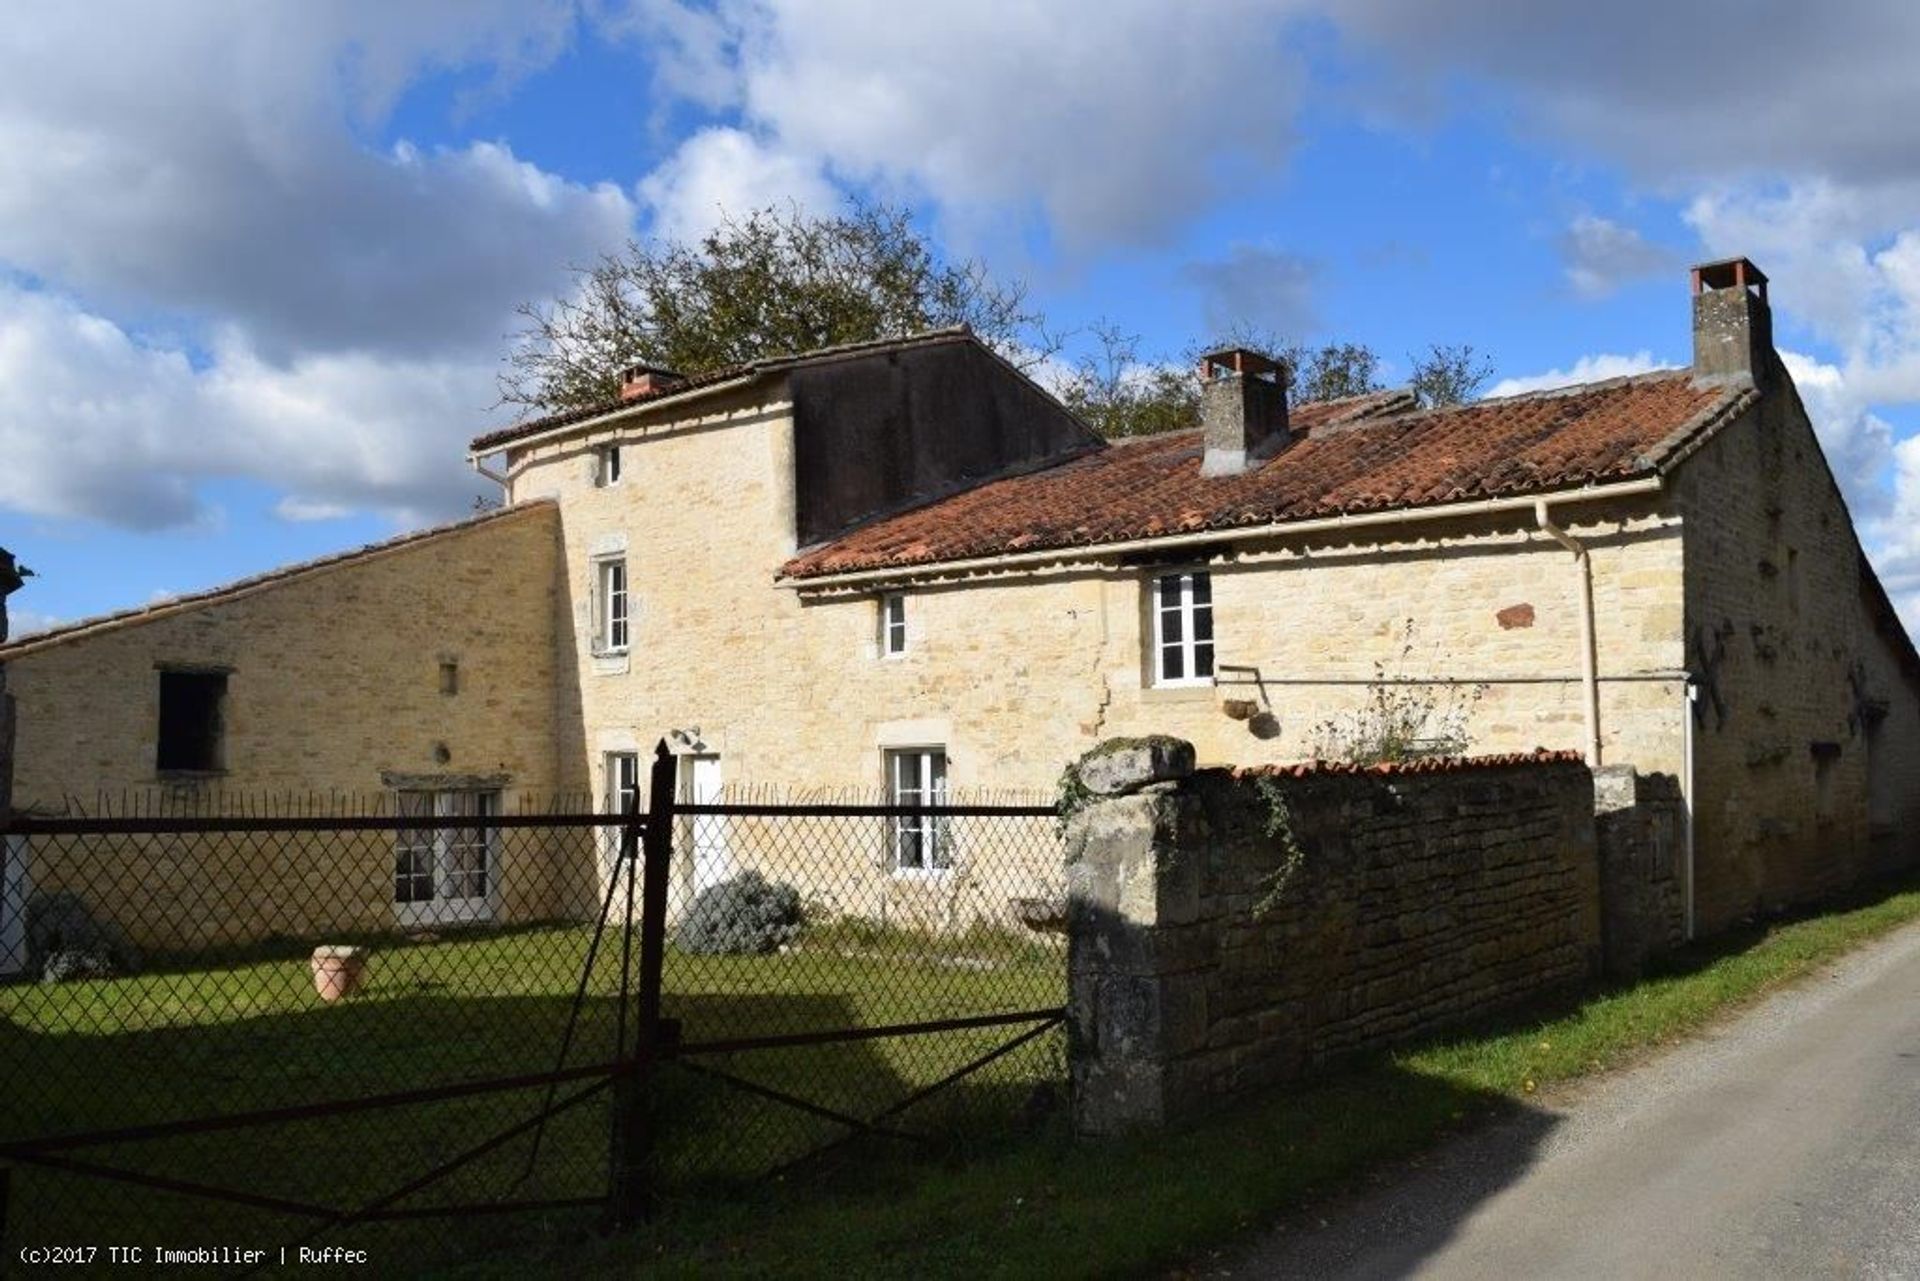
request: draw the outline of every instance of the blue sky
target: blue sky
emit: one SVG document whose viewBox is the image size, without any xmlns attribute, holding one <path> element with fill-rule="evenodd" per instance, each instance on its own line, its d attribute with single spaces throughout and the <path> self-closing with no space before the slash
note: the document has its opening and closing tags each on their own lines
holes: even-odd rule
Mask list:
<svg viewBox="0 0 1920 1281">
<path fill-rule="evenodd" d="M 45 7 L 0 34 L 0 542 L 41 573 L 14 606 L 27 628 L 134 605 L 462 515 L 486 488 L 464 468 L 463 441 L 511 416 L 494 405 L 493 377 L 516 303 L 562 290 L 566 268 L 636 235 L 696 235 L 721 214 L 780 200 L 825 210 L 852 193 L 908 204 L 945 249 L 1025 280 L 1057 330 L 1112 323 L 1169 353 L 1236 319 L 1300 338 L 1367 342 L 1397 376 L 1428 342 L 1469 342 L 1494 360 L 1504 392 L 1688 359 L 1686 264 L 1746 252 L 1773 275 L 1777 332 L 1876 562 L 1913 623 L 1920 620 L 1920 136 L 1886 123 L 1920 118 L 1920 10 L 1903 3 L 1743 6 L 1743 24 L 1769 47 L 1724 52 L 1725 4 L 1514 7 L 1485 0 L 1436 7 L 1407 0 L 1211 0 L 1201 7 L 1135 0 L 896 5 L 850 0 L 433 0 L 246 7 L 188 1 Z"/>
</svg>

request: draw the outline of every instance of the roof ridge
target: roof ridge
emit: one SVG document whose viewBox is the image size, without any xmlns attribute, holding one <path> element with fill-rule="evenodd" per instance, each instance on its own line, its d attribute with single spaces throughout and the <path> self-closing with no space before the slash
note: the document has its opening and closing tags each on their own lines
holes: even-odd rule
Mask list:
<svg viewBox="0 0 1920 1281">
<path fill-rule="evenodd" d="M 537 498 L 458 520 L 405 532 L 390 538 L 282 566 L 211 587 L 134 607 L 92 616 L 0 643 L 0 663 L 54 644 L 62 643 L 103 630 L 111 630 L 238 597 L 274 584 L 403 549 L 483 525 L 557 506 L 553 498 Z"/>
<path fill-rule="evenodd" d="M 970 325 L 962 323 L 891 336 L 829 345 L 718 366 L 686 376 L 680 381 L 631 398 L 616 397 L 586 405 L 564 409 L 483 432 L 469 439 L 469 452 L 490 451 L 535 434 L 593 420 L 709 388 L 724 382 L 785 370 L 816 361 L 825 361 L 877 351 L 968 338 L 978 341 Z"/>
</svg>

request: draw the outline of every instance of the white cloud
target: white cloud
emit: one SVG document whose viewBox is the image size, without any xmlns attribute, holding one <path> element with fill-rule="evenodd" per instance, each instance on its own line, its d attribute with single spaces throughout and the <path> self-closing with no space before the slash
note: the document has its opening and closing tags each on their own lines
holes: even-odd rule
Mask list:
<svg viewBox="0 0 1920 1281">
<path fill-rule="evenodd" d="M 6 607 L 8 617 L 7 640 L 19 640 L 31 635 L 50 630 L 66 620 L 57 616 L 10 604 Z"/>
<path fill-rule="evenodd" d="M 1509 396 L 1649 372 L 1662 367 L 1647 350 L 1629 354 L 1593 354 L 1579 357 L 1570 368 L 1549 370 L 1538 374 L 1505 378 L 1494 384 L 1486 393 L 1488 397 Z"/>
<path fill-rule="evenodd" d="M 637 193 L 650 212 L 650 228 L 656 235 L 683 240 L 699 238 L 729 215 L 741 215 L 760 208 L 793 206 L 804 212 L 828 212 L 837 206 L 840 198 L 818 163 L 734 128 L 716 127 L 700 131 L 687 138 L 670 158 L 638 184 Z"/>
<path fill-rule="evenodd" d="M 1791 350 L 1778 351 L 1801 396 L 1822 447 L 1856 518 L 1870 519 L 1884 512 L 1890 499 L 1886 484 L 1887 469 L 1893 455 L 1893 428 L 1872 411 L 1859 389 L 1840 367 Z"/>
<path fill-rule="evenodd" d="M 1920 178 L 1920 135 L 1889 123 L 1920 118 L 1920 79 L 1911 74 L 1913 52 L 1920 47 L 1920 8 L 1905 0 L 1862 0 L 1822 5 L 1793 0 L 1758 0 L 1736 5 L 1624 0 L 1609 5 L 1514 4 L 1507 0 L 1460 0 L 1440 6 L 1425 0 L 1342 0 L 1326 9 L 1348 34 L 1391 55 L 1396 75 L 1380 78 L 1380 93 L 1412 80 L 1416 93 L 1467 71 L 1520 97 L 1513 117 L 1601 148 L 1644 178 L 1693 184 L 1755 175 L 1816 176 L 1860 187 Z"/>
<path fill-rule="evenodd" d="M 437 361 L 359 353 L 320 353 L 283 365 L 263 361 L 235 334 L 216 341 L 211 359 L 197 364 L 179 349 L 144 344 L 120 326 L 60 296 L 0 286 L 0 457 L 0 506 L 42 516 L 91 519 L 138 529 L 158 529 L 206 520 L 197 487 L 208 476 L 249 476 L 286 491 L 281 514 L 296 518 L 330 508 L 375 508 L 412 522 L 459 511 L 476 489 L 461 459 L 465 436 L 487 420 L 493 365 L 487 357 Z"/>
<path fill-rule="evenodd" d="M 515 6 L 496 0 L 486 4 L 230 6 L 220 4 L 44 6 L 0 29 L 0 260 L 84 297 L 95 307 L 241 325 L 273 357 L 320 348 L 436 352 L 500 338 L 500 318 L 518 301 L 553 289 L 568 258 L 620 242 L 634 215 L 630 200 L 613 185 L 586 187 L 554 178 L 490 141 L 448 150 L 367 146 L 361 135 L 410 78 L 431 65 L 494 64 L 510 75 L 553 55 L 572 22 L 565 5 Z"/>
<path fill-rule="evenodd" d="M 836 176 L 911 198 L 926 195 L 957 225 L 988 226 L 1041 218 L 1049 232 L 1071 246 L 1142 242 L 1162 237 L 1229 188 L 1236 167 L 1275 168 L 1291 149 L 1291 119 L 1305 74 L 1281 38 L 1298 0 L 1220 0 L 1203 15 L 1155 0 L 1085 0 L 1039 5 L 1003 0 L 903 6 L 868 0 L 722 0 L 712 12 L 721 29 L 701 25 L 704 9 L 684 3 L 673 25 L 658 16 L 666 0 L 644 7 L 667 34 L 668 74 L 662 82 L 705 104 L 737 102 L 748 129 L 778 154 L 803 157 Z"/>
<path fill-rule="evenodd" d="M 1600 299 L 1631 280 L 1663 274 L 1676 269 L 1676 255 L 1666 248 L 1647 241 L 1637 230 L 1595 215 L 1584 214 L 1574 219 L 1559 241 L 1565 274 L 1575 291 L 1584 297 Z"/>
<path fill-rule="evenodd" d="M 151 530 L 209 519 L 198 492 L 207 476 L 247 476 L 282 490 L 281 517 L 312 520 L 368 506 L 411 521 L 462 512 L 474 486 L 461 461 L 465 437 L 495 420 L 493 376 L 515 304 L 563 289 L 568 265 L 620 244 L 631 230 L 637 206 L 618 186 L 564 181 L 491 140 L 438 149 L 371 141 L 407 87 L 429 72 L 481 73 L 485 95 L 552 61 L 574 36 L 579 18 L 571 0 L 414 0 L 408 4 L 240 5 L 194 0 L 161 6 L 110 2 L 40 7 L 0 25 L 0 329 L 0 506 Z"/>
<path fill-rule="evenodd" d="M 1872 557 L 1879 575 L 1902 615 L 1910 635 L 1920 635 L 1920 435 L 1903 440 L 1894 447 L 1893 504 L 1888 516 L 1876 524 L 1877 544 Z"/>
</svg>

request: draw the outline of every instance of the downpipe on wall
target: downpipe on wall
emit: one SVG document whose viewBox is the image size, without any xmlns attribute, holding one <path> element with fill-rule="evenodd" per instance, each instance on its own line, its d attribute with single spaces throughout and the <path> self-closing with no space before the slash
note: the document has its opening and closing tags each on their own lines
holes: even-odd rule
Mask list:
<svg viewBox="0 0 1920 1281">
<path fill-rule="evenodd" d="M 1587 759 L 1590 768 L 1597 769 L 1602 765 L 1600 704 L 1591 561 L 1587 547 L 1552 521 L 1546 499 L 1535 501 L 1534 512 L 1537 527 L 1573 554 L 1580 574 L 1579 594 L 1582 659 L 1582 679 L 1586 701 Z"/>
<path fill-rule="evenodd" d="M 1683 839 L 1684 860 L 1682 893 L 1683 903 L 1684 939 L 1691 942 L 1696 936 L 1695 913 L 1695 817 L 1694 804 L 1695 786 L 1694 747 L 1695 725 L 1694 709 L 1699 697 L 1699 688 L 1689 676 L 1684 685 L 1681 702 L 1682 726 L 1682 787 L 1685 828 Z"/>
</svg>

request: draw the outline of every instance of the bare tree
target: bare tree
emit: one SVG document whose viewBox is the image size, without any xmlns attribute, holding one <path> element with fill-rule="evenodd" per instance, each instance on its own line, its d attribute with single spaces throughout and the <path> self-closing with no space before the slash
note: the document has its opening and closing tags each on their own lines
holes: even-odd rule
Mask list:
<svg viewBox="0 0 1920 1281">
<path fill-rule="evenodd" d="M 1430 408 L 1466 403 L 1478 398 L 1480 391 L 1494 374 L 1494 366 L 1469 344 L 1449 345 L 1432 344 L 1424 357 L 1409 357 L 1413 370 L 1410 386 L 1422 407 Z"/>
</svg>

